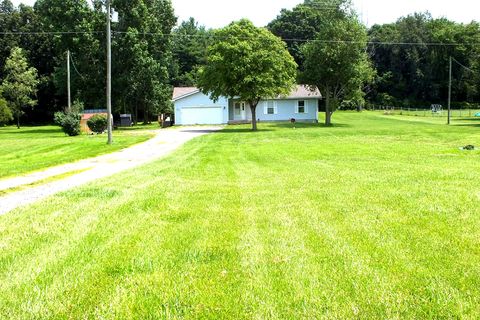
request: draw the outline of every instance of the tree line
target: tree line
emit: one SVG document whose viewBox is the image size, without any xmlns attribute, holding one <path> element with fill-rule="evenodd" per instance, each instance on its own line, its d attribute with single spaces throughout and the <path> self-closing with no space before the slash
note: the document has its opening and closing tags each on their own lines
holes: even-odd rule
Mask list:
<svg viewBox="0 0 480 320">
<path fill-rule="evenodd" d="M 443 18 L 434 19 L 427 13 L 416 13 L 389 24 L 375 25 L 368 29 L 361 24 L 350 0 L 306 0 L 290 10 L 282 10 L 277 17 L 266 26 L 267 30 L 284 40 L 286 48 L 297 64 L 297 81 L 319 87 L 327 100 L 327 116 L 337 109 L 371 105 L 394 106 L 427 106 L 434 103 L 444 104 L 447 96 L 449 57 L 455 58 L 453 90 L 454 106 L 467 107 L 480 101 L 480 25 L 476 22 L 461 24 Z M 89 109 L 103 109 L 105 102 L 105 25 L 106 15 L 103 0 L 38 0 L 33 7 L 24 5 L 16 7 L 8 0 L 0 0 L 0 84 L 8 78 L 7 62 L 15 53 L 19 62 L 23 55 L 29 66 L 25 70 L 36 75 L 34 80 L 37 91 L 34 99 L 23 105 L 20 112 L 26 122 L 50 122 L 53 114 L 67 106 L 66 69 L 66 51 L 71 51 L 73 100 L 79 100 Z M 208 48 L 221 41 L 218 30 L 210 30 L 200 25 L 192 18 L 177 25 L 177 20 L 170 0 L 111 0 L 119 19 L 113 23 L 113 109 L 115 113 L 132 113 L 135 120 L 150 121 L 157 113 L 169 112 L 172 86 L 191 86 L 199 84 L 199 71 L 208 63 Z M 7 109 L 0 97 L 0 112 Z"/>
<path fill-rule="evenodd" d="M 284 10 L 267 26 L 273 33 L 285 39 L 289 50 L 299 65 L 300 70 L 323 67 L 305 64 L 305 40 L 310 41 L 321 40 L 315 44 L 327 50 L 333 50 L 363 44 L 376 73 L 359 94 L 353 94 L 350 98 L 344 99 L 339 107 L 348 108 L 364 105 L 419 107 L 425 107 L 431 104 L 446 104 L 448 92 L 449 58 L 452 57 L 462 65 L 456 64 L 453 71 L 453 98 L 455 107 L 467 107 L 480 104 L 480 24 L 474 21 L 467 24 L 457 23 L 444 18 L 435 19 L 428 13 L 416 13 L 399 19 L 394 23 L 371 26 L 363 36 L 361 31 L 354 27 L 343 33 L 337 30 L 332 34 L 326 33 L 334 29 L 324 26 L 331 21 L 328 16 L 331 12 L 331 1 L 306 0 L 303 4 L 297 6 L 291 10 Z M 344 8 L 349 6 L 349 1 L 342 1 Z M 328 66 L 328 62 L 318 61 L 322 64 Z M 342 28 L 341 23 L 338 23 L 337 29 Z M 335 40 L 343 40 L 346 42 L 335 42 Z"/>
<path fill-rule="evenodd" d="M 88 109 L 104 109 L 105 101 L 106 45 L 106 14 L 103 0 L 37 0 L 33 7 L 21 4 L 16 8 L 10 0 L 0 0 L 0 84 L 7 78 L 6 62 L 17 48 L 21 48 L 21 53 L 38 74 L 38 82 L 34 109 L 25 104 L 22 112 L 24 120 L 30 122 L 47 122 L 52 120 L 54 114 L 67 106 L 67 51 L 71 52 L 71 82 L 72 100 L 77 100 Z M 135 121 L 139 119 L 148 122 L 155 115 L 170 108 L 172 76 L 176 69 L 172 51 L 173 43 L 172 38 L 153 36 L 148 34 L 170 34 L 177 22 L 170 0 L 112 0 L 112 5 L 119 18 L 112 24 L 113 86 L 113 113 L 132 113 Z"/>
</svg>

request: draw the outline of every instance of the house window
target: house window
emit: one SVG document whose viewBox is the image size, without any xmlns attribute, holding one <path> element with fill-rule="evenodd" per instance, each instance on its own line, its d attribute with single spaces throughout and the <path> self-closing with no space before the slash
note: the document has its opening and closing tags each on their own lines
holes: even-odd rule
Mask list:
<svg viewBox="0 0 480 320">
<path fill-rule="evenodd" d="M 306 102 L 303 100 L 301 100 L 297 102 L 297 108 L 296 113 L 302 114 L 307 113 Z"/>
<path fill-rule="evenodd" d="M 277 107 L 275 101 L 267 101 L 266 104 L 265 111 L 264 113 L 268 115 L 272 115 L 277 114 Z"/>
</svg>

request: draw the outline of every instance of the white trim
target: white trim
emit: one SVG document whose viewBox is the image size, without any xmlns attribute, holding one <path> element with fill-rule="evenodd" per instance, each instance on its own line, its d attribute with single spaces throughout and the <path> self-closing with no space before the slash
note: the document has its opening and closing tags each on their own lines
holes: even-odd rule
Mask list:
<svg viewBox="0 0 480 320">
<path fill-rule="evenodd" d="M 197 89 L 197 90 L 180 96 L 173 99 L 172 98 L 172 102 L 175 102 L 190 96 L 194 95 L 201 92 L 200 91 L 200 90 Z"/>
<path fill-rule="evenodd" d="M 178 108 L 181 109 L 189 109 L 206 108 L 226 108 L 226 106 L 220 105 L 193 105 L 191 106 L 183 106 Z"/>
<path fill-rule="evenodd" d="M 264 115 L 274 115 L 278 114 L 278 108 L 277 101 L 275 100 L 267 100 L 263 102 L 264 106 Z M 272 102 L 273 104 L 274 113 L 273 114 L 269 114 L 268 111 L 269 106 L 269 102 Z"/>
<path fill-rule="evenodd" d="M 295 114 L 308 114 L 308 100 L 304 100 L 300 99 L 298 100 L 296 100 L 295 110 Z M 299 111 L 299 107 L 300 109 L 299 102 L 302 101 L 304 102 L 304 107 L 303 105 L 304 111 L 305 112 L 301 113 Z"/>
<path fill-rule="evenodd" d="M 243 101 L 234 101 L 233 104 L 233 115 L 234 121 L 241 120 L 239 121 L 247 120 L 247 103 Z M 238 103 L 239 111 L 241 113 L 237 114 L 236 115 L 237 106 Z"/>
</svg>

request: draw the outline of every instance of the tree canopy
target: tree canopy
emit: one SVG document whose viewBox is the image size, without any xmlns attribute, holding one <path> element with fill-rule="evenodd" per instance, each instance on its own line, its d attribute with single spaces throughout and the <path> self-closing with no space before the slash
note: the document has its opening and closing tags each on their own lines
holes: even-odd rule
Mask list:
<svg viewBox="0 0 480 320">
<path fill-rule="evenodd" d="M 341 99 L 355 99 L 359 104 L 363 98 L 363 85 L 372 80 L 374 73 L 368 55 L 366 54 L 367 40 L 366 28 L 360 23 L 354 14 L 348 14 L 341 16 L 330 16 L 330 23 L 326 23 L 316 34 L 315 39 L 302 46 L 302 53 L 304 57 L 304 67 L 300 77 L 303 82 L 312 86 L 319 88 L 326 101 L 326 111 L 325 124 L 330 126 L 332 113 L 337 109 Z"/>
<path fill-rule="evenodd" d="M 305 0 L 304 2 L 296 6 L 292 10 L 283 9 L 277 17 L 266 26 L 271 32 L 280 37 L 287 43 L 288 50 L 295 59 L 301 71 L 303 68 L 304 56 L 301 47 L 308 41 L 315 39 L 317 34 L 332 21 L 335 19 L 340 19 L 351 13 L 350 0 Z"/>
<path fill-rule="evenodd" d="M 453 88 L 454 99 L 459 102 L 480 102 L 480 84 L 478 77 L 478 62 L 480 58 L 480 24 L 476 22 L 461 24 L 450 21 L 444 18 L 434 20 L 429 13 L 417 13 L 400 19 L 395 23 L 380 25 L 374 25 L 369 32 L 369 41 L 375 43 L 394 43 L 391 45 L 373 44 L 369 46 L 369 53 L 379 74 L 384 80 L 376 85 L 370 99 L 372 103 L 385 104 L 385 96 L 393 106 L 422 106 L 433 103 L 442 103 L 447 100 L 448 86 L 448 68 L 450 56 L 474 72 L 455 64 Z"/>
<path fill-rule="evenodd" d="M 169 35 L 176 23 L 176 18 L 174 14 L 172 5 L 170 0 L 156 0 L 152 1 L 142 0 L 115 0 L 113 4 L 119 15 L 119 20 L 114 29 L 118 32 L 114 40 L 114 92 L 116 111 L 121 112 L 131 111 L 134 115 L 134 121 L 137 122 L 139 109 L 143 114 L 143 120 L 148 123 L 151 115 L 171 111 L 170 67 L 173 63 L 172 52 L 172 41 Z"/>
<path fill-rule="evenodd" d="M 172 81 L 175 86 L 192 86 L 196 85 L 198 68 L 206 64 L 207 48 L 212 41 L 210 34 L 211 32 L 204 27 L 199 25 L 193 18 L 187 20 L 182 22 L 173 32 L 173 47 L 174 69 L 172 73 Z"/>
<path fill-rule="evenodd" d="M 72 100 L 80 99 L 88 105 L 93 106 L 98 110 L 98 106 L 104 105 L 105 97 L 105 84 L 106 56 L 104 34 L 97 32 L 105 29 L 105 15 L 98 1 L 93 1 L 93 8 L 87 0 L 37 0 L 34 7 L 39 23 L 39 29 L 46 32 L 66 32 L 62 34 L 50 35 L 51 55 L 48 69 L 43 71 L 50 74 L 50 80 L 55 88 L 56 101 L 61 109 L 67 104 L 66 98 L 67 90 L 67 49 L 71 54 L 71 78 Z"/>
<path fill-rule="evenodd" d="M 103 0 L 37 0 L 33 7 L 22 5 L 16 7 L 8 0 L 0 0 L 0 31 L 7 34 L 0 34 L 0 81 L 4 78 L 3 68 L 12 48 L 21 46 L 32 65 L 38 70 L 39 76 L 38 108 L 25 110 L 27 114 L 25 118 L 31 121 L 51 121 L 55 112 L 63 109 L 67 103 L 67 59 L 66 50 L 71 51 L 71 77 L 72 99 L 82 101 L 87 109 L 95 109 L 104 108 L 105 103 L 106 67 L 105 33 L 106 21 L 106 14 Z M 119 20 L 112 23 L 113 37 L 112 41 L 113 87 L 113 109 L 115 113 L 139 113 L 142 119 L 147 116 L 170 107 L 172 56 L 172 40 L 169 35 L 176 24 L 176 20 L 170 0 L 112 0 L 112 6 L 118 12 Z"/>
<path fill-rule="evenodd" d="M 257 131 L 256 107 L 261 99 L 266 99 L 289 93 L 295 84 L 297 65 L 286 49 L 285 43 L 266 29 L 256 27 L 249 21 L 244 19 L 233 23 L 226 27 L 214 32 L 215 42 L 208 49 L 206 65 L 200 69 L 199 78 L 199 86 L 202 92 L 209 94 L 216 101 L 222 96 L 239 99 L 248 103 L 252 114 L 252 129 Z"/>
</svg>

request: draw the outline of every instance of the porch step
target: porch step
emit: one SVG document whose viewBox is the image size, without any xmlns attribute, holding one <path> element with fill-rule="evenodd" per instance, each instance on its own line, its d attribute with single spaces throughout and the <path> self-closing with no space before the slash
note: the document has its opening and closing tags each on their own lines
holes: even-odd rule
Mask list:
<svg viewBox="0 0 480 320">
<path fill-rule="evenodd" d="M 232 120 L 228 121 L 228 124 L 231 125 L 249 124 L 251 124 L 251 121 L 249 120 Z"/>
</svg>

